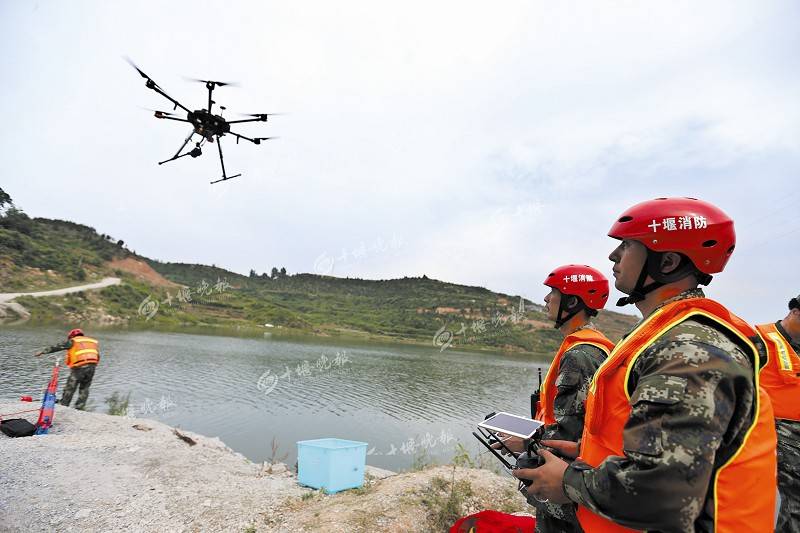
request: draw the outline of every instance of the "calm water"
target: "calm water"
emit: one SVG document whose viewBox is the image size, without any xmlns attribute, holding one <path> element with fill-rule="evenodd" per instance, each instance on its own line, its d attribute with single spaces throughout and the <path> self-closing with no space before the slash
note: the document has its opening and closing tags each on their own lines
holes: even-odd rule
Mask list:
<svg viewBox="0 0 800 533">
<path fill-rule="evenodd" d="M 529 415 L 529 393 L 536 380 L 536 369 L 548 363 L 523 357 L 444 351 L 437 348 L 320 343 L 210 336 L 176 333 L 113 331 L 87 332 L 100 340 L 102 361 L 94 377 L 89 403 L 92 410 L 106 412 L 105 399 L 115 392 L 131 394 L 132 415 L 137 418 L 151 418 L 203 434 L 221 438 L 227 445 L 256 462 L 270 458 L 272 438 L 277 438 L 280 456 L 288 452 L 287 463 L 294 464 L 297 440 L 334 437 L 369 442 L 367 464 L 396 470 L 410 467 L 415 457 L 423 453 L 440 462 L 451 459 L 457 441 L 477 453 L 479 445 L 471 435 L 475 423 L 494 409 Z M 21 394 L 39 398 L 50 377 L 54 355 L 35 358 L 31 354 L 63 339 L 64 330 L 48 328 L 0 328 L 0 401 L 17 400 Z M 66 382 L 68 370 L 62 366 L 58 398 Z"/>
</svg>

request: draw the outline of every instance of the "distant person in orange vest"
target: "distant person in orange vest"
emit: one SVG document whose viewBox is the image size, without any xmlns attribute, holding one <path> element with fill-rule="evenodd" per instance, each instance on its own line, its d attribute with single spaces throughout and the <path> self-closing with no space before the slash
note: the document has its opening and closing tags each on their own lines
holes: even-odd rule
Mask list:
<svg viewBox="0 0 800 533">
<path fill-rule="evenodd" d="M 773 323 L 755 326 L 763 345 L 766 362 L 760 373 L 760 383 L 770 396 L 772 401 L 778 438 L 778 481 L 781 498 L 781 506 L 776 529 L 778 533 L 800 533 L 800 355 L 800 295 L 789 301 L 789 313 L 784 319 Z"/>
<path fill-rule="evenodd" d="M 80 389 L 75 408 L 81 410 L 85 408 L 96 367 L 100 360 L 98 340 L 84 336 L 82 329 L 74 329 L 69 332 L 66 341 L 50 347 L 35 354 L 37 356 L 67 350 L 65 362 L 71 371 L 60 402 L 62 405 L 69 406 L 76 388 L 80 385 Z"/>
<path fill-rule="evenodd" d="M 753 342 L 756 330 L 718 303 L 705 297 L 698 285 L 709 285 L 713 274 L 722 272 L 735 247 L 733 220 L 712 204 L 689 198 L 662 198 L 635 205 L 619 216 L 608 234 L 621 242 L 611 254 L 616 288 L 627 295 L 617 305 L 634 303 L 644 316 L 641 322 L 619 342 L 594 377 L 587 396 L 585 428 L 580 443 L 551 440 L 542 442 L 566 455 L 580 456 L 570 464 L 543 449 L 539 452 L 546 462 L 538 468 L 515 470 L 515 476 L 533 481 L 527 492 L 555 503 L 576 502 L 578 519 L 585 532 L 598 533 L 644 530 L 666 532 L 767 533 L 774 529 L 777 486 L 776 441 L 772 407 L 767 394 L 758 388 L 759 351 Z"/>
<path fill-rule="evenodd" d="M 561 333 L 564 339 L 551 364 L 541 387 L 535 418 L 547 424 L 540 430 L 542 438 L 571 441 L 579 440 L 584 428 L 585 400 L 589 385 L 594 374 L 615 345 L 595 328 L 591 321 L 605 305 L 609 296 L 609 284 L 603 273 L 586 265 L 571 264 L 558 267 L 549 274 L 543 282 L 551 290 L 544 298 L 548 318 Z M 528 502 L 536 508 L 536 533 L 579 533 L 583 531 L 578 523 L 575 503 L 557 504 L 539 500 L 528 493 Z M 510 438 L 503 443 L 513 451 L 522 452 L 528 444 L 517 438 Z"/>
</svg>

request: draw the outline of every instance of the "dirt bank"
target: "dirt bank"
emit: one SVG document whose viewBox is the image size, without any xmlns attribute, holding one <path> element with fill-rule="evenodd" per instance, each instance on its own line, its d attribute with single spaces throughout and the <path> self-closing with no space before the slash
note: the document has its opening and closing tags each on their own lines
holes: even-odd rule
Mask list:
<svg viewBox="0 0 800 533">
<path fill-rule="evenodd" d="M 520 511 L 527 509 L 523 497 L 515 491 L 512 479 L 484 470 L 443 466 L 398 475 L 368 467 L 368 483 L 362 488 L 329 496 L 298 485 L 294 473 L 279 463 L 272 469 L 253 463 L 224 445 L 220 440 L 180 430 L 197 443 L 191 446 L 176 436 L 173 428 L 157 421 L 120 417 L 57 406 L 54 426 L 48 435 L 12 439 L 0 434 L 0 530 L 21 531 L 139 531 L 144 532 L 183 531 L 343 532 L 376 531 L 429 532 L 443 530 L 441 525 L 449 520 L 446 512 L 453 507 L 466 513 L 486 508 Z M 39 406 L 21 402 L 0 404 L 0 414 Z M 35 412 L 26 417 L 35 422 Z M 455 494 L 457 502 L 447 500 Z"/>
</svg>

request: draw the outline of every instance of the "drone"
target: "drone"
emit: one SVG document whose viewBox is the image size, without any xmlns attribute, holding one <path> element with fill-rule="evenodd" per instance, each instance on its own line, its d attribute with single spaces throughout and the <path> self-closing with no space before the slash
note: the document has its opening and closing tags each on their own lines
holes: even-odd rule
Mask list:
<svg viewBox="0 0 800 533">
<path fill-rule="evenodd" d="M 208 103 L 206 108 L 195 110 L 191 110 L 169 95 L 151 78 L 130 60 L 126 58 L 127 62 L 146 80 L 145 86 L 169 100 L 173 105 L 173 112 L 180 108 L 186 112 L 186 118 L 171 112 L 153 110 L 156 118 L 189 123 L 193 129 L 173 157 L 157 163 L 160 165 L 187 156 L 194 158 L 202 156 L 202 146 L 207 142 L 214 143 L 215 137 L 218 150 L 223 178 L 209 182 L 213 184 L 239 177 L 241 173 L 229 177 L 226 173 L 221 144 L 221 138 L 227 134 L 235 136 L 238 145 L 240 138 L 259 146 L 261 142 L 277 137 L 248 137 L 231 131 L 231 125 L 249 122 L 266 122 L 270 116 L 278 115 L 278 113 L 263 113 L 242 115 L 252 118 L 228 121 L 221 115 L 227 107 L 219 106 L 220 114 L 214 114 L 211 107 L 217 102 L 212 99 L 214 88 L 235 85 L 231 83 L 208 80 L 190 80 L 204 83 L 208 91 Z M 185 152 L 183 151 L 196 135 L 200 135 L 200 140 L 195 142 L 195 147 Z"/>
</svg>

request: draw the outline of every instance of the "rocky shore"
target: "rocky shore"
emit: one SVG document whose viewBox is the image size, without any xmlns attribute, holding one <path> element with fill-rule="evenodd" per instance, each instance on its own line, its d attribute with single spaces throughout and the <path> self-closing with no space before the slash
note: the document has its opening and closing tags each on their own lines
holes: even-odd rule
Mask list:
<svg viewBox="0 0 800 533">
<path fill-rule="evenodd" d="M 468 513 L 484 508 L 524 511 L 525 500 L 512 489 L 512 480 L 486 470 L 445 466 L 399 474 L 368 467 L 365 487 L 329 496 L 298 485 L 294 473 L 284 465 L 255 464 L 217 439 L 180 430 L 194 445 L 179 437 L 174 428 L 154 420 L 133 419 L 57 406 L 55 423 L 48 435 L 11 439 L 0 433 L 0 531 L 92 531 L 191 532 L 224 531 L 240 532 L 365 531 L 433 531 L 431 524 L 442 510 L 436 507 L 439 495 L 450 499 L 455 492 L 444 486 L 449 482 L 462 489 L 456 508 Z M 0 414 L 38 407 L 29 403 L 0 403 Z"/>
</svg>

